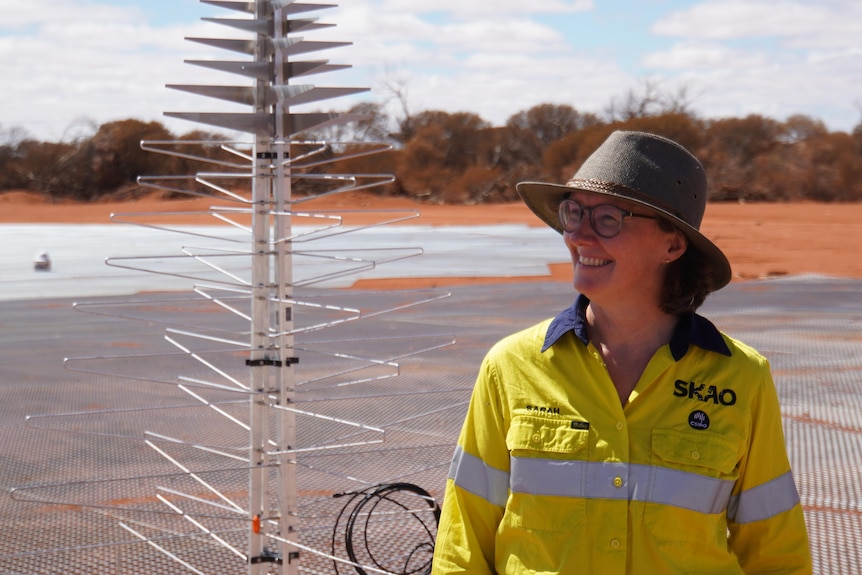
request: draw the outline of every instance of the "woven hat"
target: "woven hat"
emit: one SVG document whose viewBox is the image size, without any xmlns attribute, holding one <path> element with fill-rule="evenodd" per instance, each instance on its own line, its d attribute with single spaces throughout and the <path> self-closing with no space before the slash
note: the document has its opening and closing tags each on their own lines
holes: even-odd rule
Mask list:
<svg viewBox="0 0 862 575">
<path fill-rule="evenodd" d="M 515 186 L 523 201 L 539 218 L 562 235 L 563 231 L 558 218 L 558 205 L 574 190 L 598 194 L 627 200 L 639 204 L 672 223 L 687 236 L 689 243 L 709 265 L 711 290 L 715 291 L 728 284 L 731 278 L 731 268 L 726 257 L 716 245 L 699 232 L 707 200 L 707 181 L 703 166 L 688 150 L 672 140 L 644 132 L 616 131 L 589 157 L 566 185 L 537 182 L 521 182 Z"/>
</svg>

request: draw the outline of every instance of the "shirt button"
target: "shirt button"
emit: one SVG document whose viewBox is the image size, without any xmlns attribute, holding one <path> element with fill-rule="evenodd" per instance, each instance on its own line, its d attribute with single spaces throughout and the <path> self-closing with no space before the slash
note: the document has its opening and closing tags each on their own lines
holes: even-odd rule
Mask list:
<svg viewBox="0 0 862 575">
<path fill-rule="evenodd" d="M 621 546 L 621 542 L 619 539 L 615 538 L 610 541 L 610 545 L 612 549 L 619 549 Z"/>
<path fill-rule="evenodd" d="M 691 455 L 692 459 L 697 460 L 699 460 L 701 456 L 700 452 L 697 450 L 693 450 L 691 453 Z"/>
<path fill-rule="evenodd" d="M 618 488 L 622 487 L 624 482 L 622 478 L 618 476 L 613 479 L 613 485 Z"/>
<path fill-rule="evenodd" d="M 540 440 L 541 439 L 539 434 L 535 434 L 533 435 L 532 436 L 532 441 L 538 443 Z"/>
<path fill-rule="evenodd" d="M 619 432 L 620 431 L 624 428 L 624 424 L 622 421 L 618 421 L 616 424 L 616 428 Z"/>
</svg>

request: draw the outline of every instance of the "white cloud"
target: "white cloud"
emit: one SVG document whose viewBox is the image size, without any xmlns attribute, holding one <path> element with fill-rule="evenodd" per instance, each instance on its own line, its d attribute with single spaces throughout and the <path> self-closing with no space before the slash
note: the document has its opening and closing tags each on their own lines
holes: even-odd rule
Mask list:
<svg viewBox="0 0 862 575">
<path fill-rule="evenodd" d="M 449 111 L 474 111 L 493 124 L 500 124 L 513 114 L 539 103 L 550 101 L 573 104 L 573 89 L 564 85 L 570 81 L 572 68 L 585 69 L 584 62 L 575 61 L 568 38 L 559 30 L 524 17 L 522 3 L 421 2 L 417 3 L 385 2 L 385 10 L 378 12 L 368 3 L 340 7 L 338 17 L 340 31 L 328 31 L 327 37 L 332 38 L 334 32 L 342 39 L 354 39 L 354 46 L 345 50 L 347 60 L 374 77 L 375 96 L 385 99 L 392 96 L 383 86 L 388 84 L 406 88 L 408 108 L 414 112 L 427 109 L 439 109 Z M 477 19 L 465 17 L 480 4 L 494 7 L 494 17 Z M 441 10 L 447 6 L 458 7 L 440 18 L 423 20 L 418 16 L 424 11 Z M 597 73 L 616 75 L 616 66 L 611 62 L 603 62 L 603 68 Z M 590 3 L 566 3 L 567 10 L 585 9 Z M 545 2 L 549 10 L 564 3 Z M 401 113 L 393 104 L 392 114 Z M 517 5 L 519 10 L 507 10 Z"/>
<path fill-rule="evenodd" d="M 73 2 L 59 2 L 58 12 L 41 10 L 42 22 L 36 10 L 20 10 L 15 13 L 15 31 L 0 38 L 0 73 L 6 80 L 6 87 L 12 94 L 5 102 L 0 126 L 7 128 L 20 126 L 39 139 L 61 140 L 69 128 L 89 119 L 96 124 L 128 118 L 161 121 L 179 131 L 187 131 L 196 127 L 187 123 L 177 123 L 163 117 L 162 111 L 200 109 L 200 98 L 165 89 L 167 83 L 213 83 L 213 74 L 182 63 L 184 57 L 213 60 L 216 50 L 184 41 L 184 35 L 225 35 L 217 26 L 201 23 L 191 27 L 152 28 L 142 23 L 137 9 L 124 10 L 108 7 L 93 7 L 82 19 L 79 5 L 75 14 Z M 224 104 L 216 103 L 213 107 L 224 108 Z"/>
<path fill-rule="evenodd" d="M 0 25 L 0 30 L 22 30 L 34 25 L 40 25 L 46 22 L 66 23 L 81 20 L 84 13 L 88 22 L 99 23 L 109 23 L 138 21 L 142 19 L 142 12 L 133 6 L 128 8 L 119 8 L 107 5 L 93 4 L 72 0 L 52 0 L 49 10 L 44 3 L 16 0 L 0 0 L 0 11 L 3 15 Z"/>
<path fill-rule="evenodd" d="M 693 107 L 709 117 L 741 117 L 751 114 L 758 114 L 780 120 L 795 114 L 804 114 L 823 121 L 833 129 L 851 130 L 853 121 L 859 122 L 858 95 L 859 82 L 855 82 L 856 92 L 848 89 L 848 78 L 862 78 L 862 59 L 832 59 L 828 61 L 813 62 L 805 58 L 782 60 L 769 58 L 763 53 L 749 53 L 712 47 L 680 45 L 662 55 L 652 55 L 650 61 L 657 60 L 674 65 L 673 82 L 680 87 L 686 87 L 693 99 Z"/>
<path fill-rule="evenodd" d="M 718 2 L 710 0 L 668 15 L 653 24 L 651 31 L 656 35 L 681 39 L 669 48 L 647 54 L 643 59 L 645 66 L 692 88 L 702 96 L 694 105 L 712 116 L 741 116 L 754 112 L 780 119 L 799 112 L 825 121 L 830 128 L 848 130 L 859 121 L 862 92 L 862 61 L 859 40 L 862 36 L 862 5 L 855 1 L 827 0 L 816 3 L 760 0 L 751 1 L 735 0 Z"/>
<path fill-rule="evenodd" d="M 803 2 L 759 0 L 737 0 L 719 1 L 711 0 L 694 5 L 690 9 L 671 13 L 654 24 L 651 29 L 655 34 L 682 38 L 706 40 L 727 40 L 753 38 L 776 38 L 788 47 L 809 48 L 819 47 L 857 45 L 862 34 L 862 4 L 855 1 L 835 1 Z"/>
<path fill-rule="evenodd" d="M 862 5 L 855 0 L 779 1 L 708 0 L 658 18 L 632 24 L 632 37 L 622 38 L 596 28 L 576 34 L 565 25 L 610 21 L 607 7 L 588 0 L 501 0 L 494 2 L 455 0 L 351 0 L 336 8 L 319 12 L 320 20 L 338 26 L 305 34 L 309 39 L 350 41 L 352 46 L 310 55 L 354 65 L 354 70 L 312 78 L 319 85 L 372 86 L 374 94 L 323 102 L 325 108 L 345 108 L 358 99 L 386 100 L 392 96 L 382 85 L 395 84 L 406 88 L 410 110 L 473 111 L 497 125 L 514 113 L 545 102 L 570 104 L 582 111 L 600 113 L 610 101 L 649 78 L 668 90 L 685 85 L 694 96 L 693 109 L 702 116 L 805 113 L 823 119 L 833 129 L 852 129 L 861 114 L 854 105 L 862 96 Z M 49 11 L 41 4 L 19 0 L 0 0 L 0 73 L 6 82 L 0 128 L 23 127 L 38 138 L 57 139 L 78 117 L 89 117 L 96 123 L 128 118 L 162 121 L 177 134 L 204 126 L 165 118 L 161 111 L 217 111 L 238 109 L 230 104 L 163 88 L 168 83 L 211 84 L 243 84 L 243 79 L 183 63 L 183 59 L 239 60 L 245 57 L 182 40 L 185 36 L 245 37 L 240 31 L 200 22 L 167 26 L 149 25 L 134 0 L 121 7 L 99 5 L 93 0 L 54 0 Z M 237 13 L 215 13 L 221 17 L 239 17 Z"/>
<path fill-rule="evenodd" d="M 690 41 L 677 43 L 667 50 L 646 54 L 643 59 L 643 63 L 646 67 L 657 70 L 674 71 L 685 71 L 697 69 L 736 68 L 741 61 L 745 61 L 747 68 L 763 66 L 770 60 L 764 53 L 753 53 L 714 42 L 706 42 Z"/>
<path fill-rule="evenodd" d="M 469 19 L 480 17 L 518 17 L 527 14 L 558 14 L 582 12 L 594 8 L 595 4 L 594 0 L 534 0 L 527 2 L 520 0 L 496 0 L 492 1 L 472 0 L 382 0 L 379 4 L 379 10 L 384 11 L 407 12 L 426 14 L 431 13 L 446 13 L 458 18 Z"/>
<path fill-rule="evenodd" d="M 492 55 L 478 55 L 470 58 L 466 67 L 450 77 L 434 76 L 414 76 L 409 81 L 409 98 L 411 110 L 440 109 L 447 111 L 473 111 L 492 124 L 501 125 L 512 115 L 541 103 L 569 104 L 584 112 L 601 113 L 612 97 L 620 92 L 620 87 L 635 82 L 611 62 L 600 62 L 569 57 L 550 57 L 535 59 L 525 56 L 503 57 Z"/>
<path fill-rule="evenodd" d="M 700 3 L 687 10 L 676 12 L 655 23 L 652 29 L 656 34 L 689 38 L 712 39 L 726 39 L 769 36 L 794 36 L 818 29 L 829 18 L 829 11 L 825 6 L 787 2 L 731 0 L 719 2 L 713 1 Z"/>
</svg>

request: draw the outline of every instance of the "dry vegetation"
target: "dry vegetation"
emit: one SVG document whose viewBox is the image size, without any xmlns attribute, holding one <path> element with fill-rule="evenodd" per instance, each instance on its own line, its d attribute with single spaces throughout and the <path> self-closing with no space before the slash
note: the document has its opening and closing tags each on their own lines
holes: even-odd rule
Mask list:
<svg viewBox="0 0 862 575">
<path fill-rule="evenodd" d="M 395 120 L 374 104 L 361 104 L 348 112 L 365 114 L 367 120 L 319 133 L 297 135 L 301 138 L 331 142 L 385 142 L 394 146 L 389 152 L 356 158 L 330 165 L 327 172 L 393 173 L 397 180 L 376 190 L 382 196 L 412 198 L 423 203 L 465 205 L 516 201 L 515 182 L 528 179 L 564 182 L 613 129 L 645 130 L 672 138 L 692 150 L 703 162 L 710 177 L 710 201 L 786 201 L 853 202 L 862 200 L 862 122 L 850 133 L 828 131 L 822 122 L 806 116 L 793 116 L 782 122 L 759 116 L 705 120 L 688 113 L 684 101 L 659 97 L 648 86 L 644 94 L 631 94 L 622 104 L 614 102 L 604 118 L 563 105 L 540 105 L 512 116 L 504 126 L 494 127 L 475 114 L 426 111 Z M 91 135 L 64 142 L 40 142 L 28 138 L 18 130 L 0 130 L 0 190 L 29 190 L 53 201 L 72 199 L 79 201 L 134 198 L 148 191 L 135 184 L 139 175 L 186 175 L 213 169 L 184 158 L 142 151 L 141 140 L 177 140 L 185 143 L 184 150 L 205 157 L 215 157 L 223 137 L 213 133 L 196 131 L 176 137 L 161 124 L 130 119 L 101 125 Z M 305 167 L 297 161 L 294 173 L 322 171 L 322 167 Z M 315 193 L 312 184 L 299 182 L 294 191 Z M 291 156 L 296 157 L 302 152 L 298 143 Z M 332 154 L 348 148 L 332 146 Z"/>
</svg>

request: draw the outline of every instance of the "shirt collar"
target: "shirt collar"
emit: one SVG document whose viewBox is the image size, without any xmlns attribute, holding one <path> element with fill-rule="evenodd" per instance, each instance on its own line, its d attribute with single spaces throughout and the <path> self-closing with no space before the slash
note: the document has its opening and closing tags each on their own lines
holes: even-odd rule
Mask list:
<svg viewBox="0 0 862 575">
<path fill-rule="evenodd" d="M 683 358 L 691 345 L 695 345 L 707 351 L 712 351 L 729 357 L 731 353 L 718 329 L 707 319 L 695 313 L 688 313 L 681 315 L 669 343 L 670 351 L 676 362 Z M 553 345 L 566 333 L 572 331 L 585 346 L 590 342 L 587 330 L 586 309 L 589 301 L 586 296 L 579 294 L 572 306 L 563 311 L 552 320 L 547 331 L 541 352 L 545 351 Z"/>
</svg>

